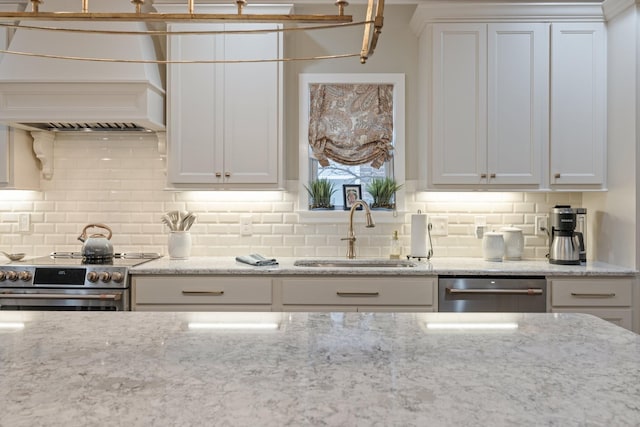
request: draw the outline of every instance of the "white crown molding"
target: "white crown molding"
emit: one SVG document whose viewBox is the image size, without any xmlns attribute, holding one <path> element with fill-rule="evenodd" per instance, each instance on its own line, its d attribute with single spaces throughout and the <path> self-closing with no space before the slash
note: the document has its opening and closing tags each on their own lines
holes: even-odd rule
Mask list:
<svg viewBox="0 0 640 427">
<path fill-rule="evenodd" d="M 575 22 L 579 21 L 600 22 L 605 21 L 601 2 L 559 2 L 555 3 L 517 2 L 488 2 L 467 0 L 469 1 L 430 1 L 421 3 L 417 6 L 410 23 L 411 27 L 415 34 L 420 35 L 426 24 L 440 22 L 508 22 L 512 21 L 523 22 Z"/>
<path fill-rule="evenodd" d="M 629 8 L 634 6 L 640 2 L 640 0 L 604 0 L 602 4 L 605 17 L 607 21 L 611 20 L 625 11 Z"/>
</svg>

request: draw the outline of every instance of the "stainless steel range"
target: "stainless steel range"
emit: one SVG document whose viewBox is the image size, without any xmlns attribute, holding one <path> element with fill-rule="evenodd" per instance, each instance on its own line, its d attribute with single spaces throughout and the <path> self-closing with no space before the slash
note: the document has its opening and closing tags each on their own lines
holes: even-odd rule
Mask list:
<svg viewBox="0 0 640 427">
<path fill-rule="evenodd" d="M 160 257 L 158 253 L 116 253 L 108 263 L 94 264 L 85 263 L 81 254 L 73 252 L 55 252 L 49 256 L 20 262 L 15 261 L 0 266 L 0 310 L 18 310 L 119 311 L 130 310 L 130 297 L 129 268 Z"/>
</svg>

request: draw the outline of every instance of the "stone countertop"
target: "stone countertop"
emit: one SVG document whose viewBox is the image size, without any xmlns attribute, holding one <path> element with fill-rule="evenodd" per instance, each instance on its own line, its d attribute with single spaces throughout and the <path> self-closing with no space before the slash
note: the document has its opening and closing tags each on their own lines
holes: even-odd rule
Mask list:
<svg viewBox="0 0 640 427">
<path fill-rule="evenodd" d="M 283 275 L 376 275 L 411 276 L 434 275 L 503 275 L 584 276 L 632 276 L 637 273 L 633 269 L 597 262 L 590 262 L 585 265 L 553 265 L 544 260 L 531 260 L 492 262 L 477 258 L 435 258 L 430 260 L 414 261 L 417 267 L 302 267 L 294 266 L 295 260 L 308 258 L 278 258 L 279 266 L 256 267 L 237 262 L 234 257 L 195 257 L 185 260 L 172 260 L 165 256 L 130 269 L 130 273 L 138 275 L 183 274 Z M 345 258 L 312 258 L 316 260 L 345 260 Z M 372 261 L 371 259 L 361 258 L 354 261 Z"/>
<path fill-rule="evenodd" d="M 508 426 L 637 426 L 640 419 L 640 336 L 587 314 L 330 313 L 268 313 L 2 312 L 0 321 L 0 425 L 16 427 L 41 425 L 160 426 L 190 425 L 331 426 L 381 425 L 388 426 Z M 510 322 L 516 329 L 484 329 L 438 330 L 430 327 L 444 322 L 483 323 Z M 261 323 L 266 328 L 251 330 L 206 329 L 219 325 Z"/>
</svg>

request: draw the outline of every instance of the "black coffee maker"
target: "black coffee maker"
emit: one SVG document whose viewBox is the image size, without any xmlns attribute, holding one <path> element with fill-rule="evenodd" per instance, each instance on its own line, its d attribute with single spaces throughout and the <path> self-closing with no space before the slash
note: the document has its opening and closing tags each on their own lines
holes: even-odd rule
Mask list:
<svg viewBox="0 0 640 427">
<path fill-rule="evenodd" d="M 556 205 L 551 212 L 551 228 L 549 254 L 549 261 L 551 264 L 570 265 L 579 265 L 582 257 L 586 262 L 586 256 L 583 233 L 576 231 L 578 213 L 578 209 L 573 209 L 568 205 Z M 586 214 L 585 210 L 581 209 L 581 214 Z"/>
</svg>

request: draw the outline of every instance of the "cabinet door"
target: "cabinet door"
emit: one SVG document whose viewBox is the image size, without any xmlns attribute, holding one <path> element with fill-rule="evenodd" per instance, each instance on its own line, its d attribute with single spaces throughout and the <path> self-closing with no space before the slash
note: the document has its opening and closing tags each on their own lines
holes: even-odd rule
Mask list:
<svg viewBox="0 0 640 427">
<path fill-rule="evenodd" d="M 225 118 L 224 141 L 224 161 L 225 183 L 254 183 L 277 184 L 280 153 L 280 115 L 281 62 L 266 62 L 234 63 L 225 64 L 224 79 L 224 114 Z M 281 42 L 281 33 L 274 32 L 265 34 L 224 35 L 225 59 L 230 60 L 257 60 L 280 58 Z M 278 26 L 271 24 L 252 24 L 250 29 L 272 29 Z M 247 29 L 247 24 L 225 25 L 226 30 Z"/>
<path fill-rule="evenodd" d="M 632 309 L 612 309 L 590 308 L 569 308 L 563 307 L 557 309 L 555 308 L 550 311 L 554 313 L 579 313 L 590 314 L 601 318 L 602 319 L 629 330 L 632 330 Z"/>
<path fill-rule="evenodd" d="M 551 66 L 550 177 L 550 184 L 604 184 L 605 158 L 605 39 L 603 23 L 554 23 L 551 27 Z"/>
<path fill-rule="evenodd" d="M 487 28 L 486 24 L 433 24 L 432 58 L 432 132 L 431 155 L 431 180 L 433 184 L 479 184 L 486 178 L 486 98 L 487 94 L 486 73 L 486 64 Z"/>
<path fill-rule="evenodd" d="M 169 90 L 168 103 L 169 181 L 178 184 L 267 184 L 272 187 L 280 182 L 282 147 L 282 95 L 282 64 L 274 60 L 282 56 L 282 36 L 279 32 L 267 33 L 233 34 L 227 32 L 217 35 L 181 35 L 169 36 L 168 56 L 172 61 L 204 60 L 225 62 L 202 64 L 170 64 L 168 74 Z M 277 28 L 276 24 L 170 24 L 172 30 L 226 31 Z M 267 62 L 244 62 L 242 61 L 271 59 Z"/>
<path fill-rule="evenodd" d="M 169 64 L 168 69 L 168 115 L 167 119 L 169 151 L 169 181 L 175 183 L 213 183 L 222 182 L 223 162 L 222 139 L 223 119 L 222 98 L 215 87 L 221 83 L 222 75 L 222 65 L 210 63 L 208 64 Z M 222 41 L 219 37 L 198 35 L 176 35 L 168 37 L 168 58 L 175 61 L 217 60 L 221 57 Z M 169 24 L 170 31 L 207 31 L 222 30 L 222 24 Z"/>
<path fill-rule="evenodd" d="M 488 24 L 488 119 L 487 164 L 488 184 L 540 184 L 542 175 L 541 152 L 547 141 L 549 40 L 547 24 Z"/>
<path fill-rule="evenodd" d="M 6 186 L 10 183 L 9 168 L 10 153 L 9 150 L 9 134 L 7 126 L 0 125 L 0 187 Z"/>
</svg>

